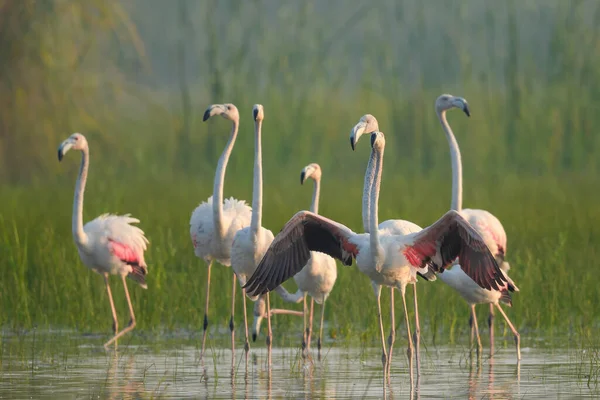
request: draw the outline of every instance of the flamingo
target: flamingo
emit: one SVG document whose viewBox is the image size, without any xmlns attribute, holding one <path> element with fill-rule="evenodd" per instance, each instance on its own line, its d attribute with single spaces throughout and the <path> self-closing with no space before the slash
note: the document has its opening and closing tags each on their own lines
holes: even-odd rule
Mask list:
<svg viewBox="0 0 600 400">
<path fill-rule="evenodd" d="M 245 332 L 245 343 L 244 347 L 247 366 L 249 347 L 248 326 L 246 312 L 246 291 L 243 287 L 246 283 L 248 277 L 253 274 L 258 264 L 274 238 L 273 232 L 261 226 L 262 218 L 262 193 L 263 189 L 262 176 L 261 128 L 264 117 L 264 109 L 262 105 L 256 103 L 253 107 L 253 114 L 255 122 L 255 154 L 251 224 L 237 231 L 234 237 L 231 249 L 231 264 L 234 274 L 233 294 L 235 299 L 235 283 L 236 275 L 242 288 Z M 268 332 L 266 340 L 269 356 L 269 366 L 272 343 L 271 314 L 282 313 L 297 314 L 293 311 L 281 310 L 276 311 L 270 309 L 269 295 L 267 292 L 265 301 L 261 296 L 248 296 L 253 302 L 261 301 L 254 309 L 262 311 L 255 312 L 255 319 L 253 337 L 255 341 L 260 321 L 265 314 L 261 309 L 262 302 L 266 301 L 266 312 L 268 327 Z M 232 369 L 234 360 L 233 355 L 234 351 L 234 299 L 232 299 L 230 327 L 232 344 Z"/>
<path fill-rule="evenodd" d="M 141 229 L 132 225 L 141 221 L 127 214 L 123 215 L 103 214 L 83 226 L 83 200 L 89 165 L 89 147 L 86 138 L 81 133 L 73 133 L 70 137 L 63 141 L 58 148 L 58 157 L 59 163 L 70 149 L 78 150 L 82 152 L 81 166 L 75 189 L 72 222 L 72 233 L 81 260 L 87 267 L 96 272 L 103 275 L 113 317 L 113 337 L 104 344 L 105 349 L 114 342 L 116 347 L 118 339 L 135 328 L 136 324 L 135 316 L 126 281 L 126 276 L 138 283 L 142 288 L 147 289 L 146 276 L 148 271 L 144 256 L 148 241 Z M 116 312 L 109 283 L 109 275 L 120 275 L 123 283 L 130 314 L 130 320 L 127 327 L 119 332 Z"/>
<path fill-rule="evenodd" d="M 436 100 L 435 109 L 449 144 L 452 164 L 452 199 L 451 208 L 459 212 L 477 230 L 496 259 L 508 283 L 506 287 L 496 290 L 489 290 L 483 289 L 476 285 L 462 269 L 460 265 L 455 265 L 439 275 L 441 280 L 459 292 L 469 305 L 471 312 L 471 343 L 473 339 L 473 330 L 476 334 L 479 354 L 482 348 L 477 322 L 475 308 L 476 304 L 489 304 L 490 310 L 488 321 L 490 332 L 490 346 L 493 347 L 494 337 L 493 330 L 494 306 L 501 313 L 514 336 L 517 353 L 517 359 L 521 360 L 520 345 L 520 335 L 500 305 L 500 301 L 512 307 L 512 302 L 510 292 L 520 291 L 507 274 L 510 267 L 509 263 L 505 261 L 507 238 L 505 231 L 500 221 L 494 215 L 487 211 L 478 209 L 462 209 L 462 171 L 461 156 L 458 144 L 446 118 L 446 111 L 453 108 L 461 109 L 469 118 L 470 112 L 467 101 L 463 98 L 442 93 Z"/>
<path fill-rule="evenodd" d="M 368 165 L 367 170 L 370 172 L 365 174 L 363 193 L 362 206 L 363 227 L 366 233 L 370 232 L 369 227 L 371 215 L 370 214 L 370 203 L 371 193 L 375 179 L 375 169 Z M 378 121 L 372 114 L 364 114 L 351 131 L 350 142 L 352 150 L 355 150 L 356 145 L 363 134 L 379 131 Z M 378 230 L 384 230 L 392 234 L 405 235 L 423 230 L 421 227 L 409 221 L 398 219 L 392 219 L 381 222 L 378 226 Z M 413 284 L 413 289 L 415 313 L 415 330 L 413 334 L 417 364 L 417 371 L 420 371 L 419 367 L 420 341 L 420 325 L 418 309 L 417 294 L 416 284 Z M 395 340 L 395 319 L 392 313 L 391 318 L 392 320 L 390 334 L 388 338 L 389 354 L 389 359 L 388 366 L 391 366 L 392 347 Z M 423 274 L 419 272 L 417 273 L 428 281 L 436 281 L 436 275 L 430 270 Z M 391 312 L 393 313 L 394 295 L 394 287 L 390 287 Z M 372 159 L 368 161 L 371 163 Z"/>
<path fill-rule="evenodd" d="M 304 305 L 303 309 L 304 327 L 302 346 L 303 350 L 303 357 L 306 357 L 305 351 L 308 352 L 310 348 L 313 320 L 314 301 L 321 305 L 321 313 L 319 331 L 319 335 L 317 344 L 318 352 L 318 359 L 321 360 L 322 337 L 324 318 L 325 302 L 332 290 L 337 278 L 337 269 L 335 261 L 331 256 L 321 252 L 311 251 L 309 260 L 299 273 L 294 275 L 294 279 L 298 287 L 298 291 L 287 301 L 298 302 L 303 299 Z M 318 214 L 322 170 L 319 164 L 315 163 L 311 163 L 302 169 L 299 183 L 303 184 L 308 178 L 313 179 L 314 183 L 313 194 L 310 209 L 314 214 Z M 307 295 L 311 296 L 310 312 L 309 319 L 309 326 L 307 329 Z"/>
<path fill-rule="evenodd" d="M 213 116 L 218 115 L 233 122 L 229 140 L 219 159 L 214 180 L 213 195 L 203 202 L 193 211 L 190 221 L 190 233 L 196 256 L 203 259 L 207 265 L 207 277 L 205 311 L 203 325 L 203 333 L 201 358 L 204 354 L 208 324 L 209 299 L 210 289 L 211 269 L 214 259 L 224 266 L 231 266 L 231 247 L 235 233 L 239 230 L 250 225 L 252 211 L 245 201 L 236 200 L 232 197 L 223 201 L 223 189 L 226 167 L 237 136 L 239 124 L 239 113 L 236 105 L 230 104 L 214 104 L 209 106 L 204 113 L 203 122 Z M 234 273 L 233 278 L 233 288 L 236 283 Z"/>
<path fill-rule="evenodd" d="M 370 233 L 357 234 L 343 224 L 308 211 L 300 211 L 289 220 L 274 240 L 245 286 L 248 293 L 257 295 L 269 292 L 300 271 L 309 259 L 312 251 L 320 251 L 340 260 L 346 265 L 351 265 L 354 258 L 360 270 L 371 279 L 377 300 L 379 323 L 382 349 L 383 381 L 385 387 L 388 368 L 380 300 L 380 285 L 398 288 L 402 294 L 410 350 L 412 345 L 405 296 L 406 285 L 415 281 L 417 272 L 426 273 L 429 267 L 436 272 L 443 271 L 445 267 L 458 257 L 466 273 L 482 287 L 496 289 L 505 285 L 505 280 L 494 258 L 480 236 L 458 212 L 450 210 L 432 225 L 420 231 L 405 235 L 393 234 L 378 229 L 377 212 L 385 139 L 383 132 L 373 132 L 371 138 L 372 149 L 370 166 L 375 168 L 375 179 L 371 197 Z"/>
</svg>

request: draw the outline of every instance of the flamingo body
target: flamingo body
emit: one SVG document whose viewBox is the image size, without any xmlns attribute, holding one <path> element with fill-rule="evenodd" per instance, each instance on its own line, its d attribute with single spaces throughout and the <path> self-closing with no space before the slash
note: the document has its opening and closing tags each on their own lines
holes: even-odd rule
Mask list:
<svg viewBox="0 0 600 400">
<path fill-rule="evenodd" d="M 250 227 L 246 227 L 237 231 L 234 238 L 231 249 L 231 262 L 232 268 L 242 286 L 246 283 L 247 279 L 254 273 L 258 264 L 269 247 L 274 238 L 273 234 L 268 228 L 260 227 L 255 238 Z M 257 297 L 248 296 L 255 301 Z"/>
<path fill-rule="evenodd" d="M 83 229 L 88 239 L 86 243 L 76 243 L 81 260 L 89 268 L 100 274 L 125 275 L 139 283 L 143 288 L 147 288 L 145 277 L 147 273 L 147 266 L 144 259 L 144 254 L 148 241 L 141 229 L 130 224 L 139 223 L 138 219 L 129 216 L 129 214 L 120 216 L 108 214 L 104 214 L 85 224 Z"/>
<path fill-rule="evenodd" d="M 311 251 L 310 259 L 302 270 L 294 276 L 294 280 L 297 285 L 299 290 L 310 295 L 318 304 L 322 304 L 328 297 L 334 286 L 337 276 L 337 267 L 334 259 L 328 255 L 320 252 Z"/>
<path fill-rule="evenodd" d="M 213 196 L 212 196 L 203 202 L 193 211 L 190 222 L 190 233 L 196 256 L 203 259 L 208 263 L 212 258 L 225 266 L 231 266 L 231 256 L 230 251 L 236 232 L 250 224 L 252 209 L 245 201 L 235 199 L 231 197 L 223 201 L 223 217 L 222 221 L 225 232 L 224 237 L 220 239 L 215 235 L 213 217 Z"/>
</svg>

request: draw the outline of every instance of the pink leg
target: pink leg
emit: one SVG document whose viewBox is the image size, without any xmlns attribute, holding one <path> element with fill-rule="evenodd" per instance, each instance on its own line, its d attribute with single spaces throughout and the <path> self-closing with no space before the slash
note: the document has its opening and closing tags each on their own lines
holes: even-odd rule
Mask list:
<svg viewBox="0 0 600 400">
<path fill-rule="evenodd" d="M 135 316 L 130 298 L 126 281 L 126 275 L 121 275 L 124 286 L 124 290 L 126 295 L 130 314 L 130 321 L 127 327 L 120 332 L 105 344 L 106 348 L 110 343 L 115 342 L 119 338 L 125 334 L 129 332 L 135 328 L 136 324 Z"/>
<path fill-rule="evenodd" d="M 271 369 L 272 361 L 272 357 L 271 353 L 272 349 L 272 330 L 271 321 L 270 302 L 270 298 L 269 293 L 268 291 L 266 295 L 267 311 L 268 334 L 266 340 L 268 355 L 268 366 L 269 372 Z"/>
<path fill-rule="evenodd" d="M 479 359 L 481 356 L 482 350 L 482 346 L 479 332 L 477 318 L 475 308 L 475 304 L 471 304 L 473 305 L 470 305 L 471 311 L 471 319 L 470 319 L 472 326 L 472 330 L 474 330 L 476 336 L 477 342 L 477 358 Z M 473 344 L 471 340 L 471 342 L 471 348 Z"/>
<path fill-rule="evenodd" d="M 231 375 L 234 376 L 235 358 L 235 327 L 234 323 L 235 303 L 236 283 L 237 285 L 236 279 L 237 277 L 235 273 L 233 273 L 232 284 L 231 314 L 230 321 L 229 325 L 231 334 Z"/>
<path fill-rule="evenodd" d="M 113 335 L 116 335 L 118 332 L 118 320 L 110 287 L 109 282 L 109 278 L 108 274 L 104 274 L 104 278 L 107 292 L 111 308 L 113 319 Z M 105 349 L 108 350 L 108 343 L 104 345 Z M 115 341 L 115 349 L 117 345 Z"/>
<path fill-rule="evenodd" d="M 517 353 L 517 360 L 519 361 L 521 360 L 520 343 L 520 335 L 498 303 L 496 306 L 500 312 L 503 316 L 512 332 L 513 332 L 515 342 Z"/>
<path fill-rule="evenodd" d="M 307 352 L 311 351 L 310 350 L 311 338 L 312 335 L 313 321 L 314 303 L 314 299 L 311 297 L 310 311 L 309 318 L 309 325 L 307 335 Z"/>
<path fill-rule="evenodd" d="M 495 317 L 494 314 L 494 305 L 490 303 L 489 305 L 490 313 L 488 319 L 488 325 L 490 337 L 490 356 L 494 355 L 493 354 L 494 348 L 494 329 L 493 322 Z"/>
<path fill-rule="evenodd" d="M 208 324 L 209 297 L 210 290 L 211 270 L 212 264 L 212 260 L 208 263 L 207 272 L 206 298 L 205 305 L 205 310 L 203 326 L 203 337 L 202 342 L 201 359 L 204 356 L 206 340 Z"/>
</svg>

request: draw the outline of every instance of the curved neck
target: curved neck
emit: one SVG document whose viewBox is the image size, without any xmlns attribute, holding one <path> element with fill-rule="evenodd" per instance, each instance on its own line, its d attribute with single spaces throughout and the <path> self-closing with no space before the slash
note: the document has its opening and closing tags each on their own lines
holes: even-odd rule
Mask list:
<svg viewBox="0 0 600 400">
<path fill-rule="evenodd" d="M 383 164 L 383 149 L 379 150 L 373 149 L 371 155 L 372 160 L 375 171 L 374 172 L 374 179 L 371 192 L 370 206 L 371 210 L 370 215 L 370 238 L 371 254 L 375 260 L 382 255 L 382 251 L 379 240 L 378 217 L 378 202 L 380 187 Z"/>
<path fill-rule="evenodd" d="M 228 161 L 237 136 L 239 121 L 233 121 L 232 129 L 229 140 L 219 160 L 215 176 L 213 192 L 213 220 L 215 232 L 217 233 L 218 237 L 223 238 L 225 234 L 223 224 L 223 190 L 225 173 Z"/>
<path fill-rule="evenodd" d="M 310 209 L 310 211 L 316 214 L 318 214 L 319 205 L 320 189 L 320 179 L 315 179 L 314 182 L 314 187 L 312 201 Z"/>
<path fill-rule="evenodd" d="M 362 204 L 362 211 L 363 227 L 365 232 L 368 233 L 370 232 L 370 216 L 371 208 L 371 191 L 374 180 L 375 170 L 374 160 L 375 156 L 373 150 L 369 159 L 365 175 L 364 182 Z"/>
<path fill-rule="evenodd" d="M 261 131 L 262 121 L 255 121 L 255 147 L 254 168 L 253 191 L 252 213 L 251 226 L 251 233 L 253 238 L 256 238 L 261 225 L 262 211 L 262 163 L 261 140 Z"/>
<path fill-rule="evenodd" d="M 72 223 L 72 231 L 76 244 L 83 245 L 87 244 L 87 236 L 83 229 L 83 200 L 89 165 L 89 149 L 86 146 L 82 151 L 82 157 L 79 175 L 76 184 L 74 196 Z"/>
<path fill-rule="evenodd" d="M 446 118 L 446 112 L 445 110 L 440 113 L 438 111 L 438 116 L 446 135 L 450 149 L 452 168 L 452 197 L 451 210 L 462 211 L 462 169 L 461 156 L 458 144 Z"/>
</svg>

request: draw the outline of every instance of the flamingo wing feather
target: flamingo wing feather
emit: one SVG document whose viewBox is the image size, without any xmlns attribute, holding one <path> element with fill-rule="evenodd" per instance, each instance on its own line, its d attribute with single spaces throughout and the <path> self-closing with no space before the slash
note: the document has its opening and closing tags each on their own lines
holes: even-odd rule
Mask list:
<svg viewBox="0 0 600 400">
<path fill-rule="evenodd" d="M 346 265 L 351 265 L 352 259 L 358 252 L 357 247 L 347 240 L 353 231 L 344 226 L 326 218 L 308 211 L 300 211 L 290 219 L 275 238 L 260 262 L 256 270 L 244 287 L 250 295 L 260 295 L 273 290 L 281 284 L 301 271 L 311 257 L 311 251 L 316 251 L 327 254 L 342 261 Z"/>
<path fill-rule="evenodd" d="M 463 271 L 482 288 L 499 290 L 506 285 L 506 278 L 500 269 L 494 257 L 479 234 L 458 212 L 451 210 L 430 226 L 415 234 L 413 244 L 405 248 L 404 255 L 411 264 L 417 267 L 428 266 L 440 274 L 458 257 Z"/>
</svg>

